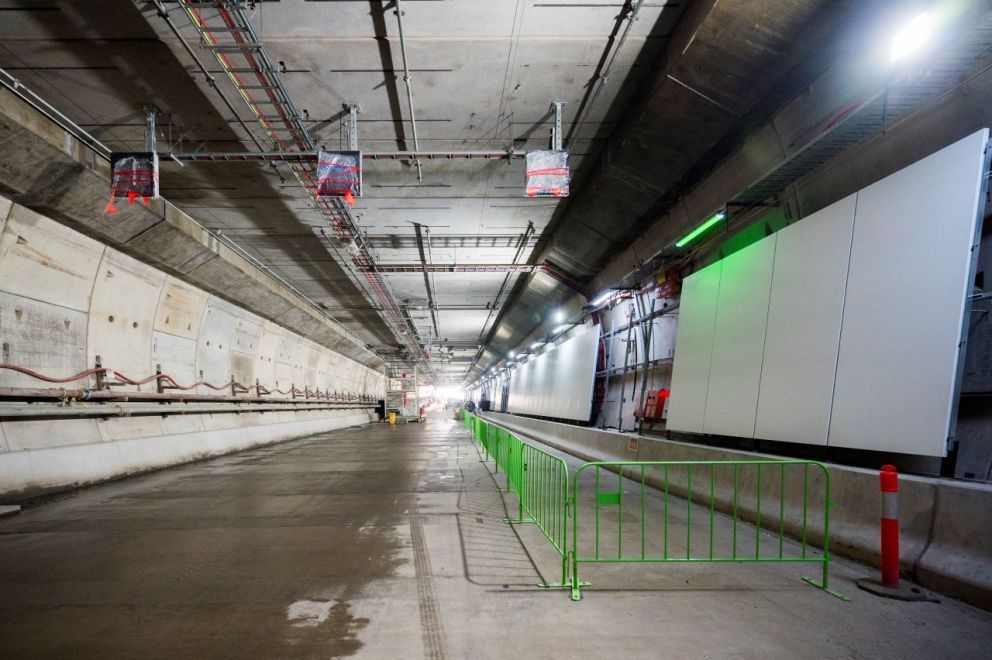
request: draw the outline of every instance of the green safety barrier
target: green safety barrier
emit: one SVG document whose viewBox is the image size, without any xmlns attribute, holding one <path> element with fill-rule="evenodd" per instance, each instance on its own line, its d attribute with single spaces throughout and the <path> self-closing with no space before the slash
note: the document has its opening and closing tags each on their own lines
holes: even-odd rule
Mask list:
<svg viewBox="0 0 992 660">
<path fill-rule="evenodd" d="M 821 579 L 802 578 L 807 582 L 845 601 L 850 599 L 829 587 L 829 534 L 830 476 L 825 464 L 813 461 L 628 461 L 584 463 L 571 478 L 564 460 L 525 442 L 507 430 L 463 410 L 465 425 L 478 445 L 484 462 L 493 461 L 495 474 L 506 474 L 506 490 L 518 496 L 517 517 L 505 519 L 510 524 L 534 523 L 562 558 L 562 581 L 538 586 L 570 588 L 573 600 L 581 600 L 581 587 L 590 584 L 579 580 L 579 563 L 755 563 L 784 562 L 819 563 L 822 571 Z M 593 470 L 594 488 L 584 500 L 579 477 Z M 581 512 L 592 506 L 593 528 L 591 536 L 580 525 Z M 616 507 L 617 516 L 612 528 L 599 514 L 604 507 Z M 810 506 L 812 498 L 822 494 L 822 505 L 812 511 L 822 511 L 822 520 L 814 521 Z M 732 516 L 728 530 L 717 531 L 718 511 Z M 786 508 L 786 488 L 793 488 L 800 504 Z M 681 523 L 686 531 L 676 539 L 669 535 L 670 523 Z M 800 549 L 787 553 L 786 533 L 800 542 Z M 648 476 L 660 486 L 657 496 L 649 498 Z M 634 492 L 624 491 L 624 478 L 632 480 Z M 811 542 L 822 546 L 822 552 L 812 551 Z M 745 515 L 756 524 L 746 523 Z"/>
<path fill-rule="evenodd" d="M 701 563 L 794 562 L 822 564 L 822 579 L 803 578 L 806 582 L 846 601 L 847 597 L 829 588 L 829 534 L 830 476 L 826 466 L 814 461 L 705 461 L 593 462 L 580 465 L 573 478 L 572 539 L 567 561 L 571 568 L 570 585 L 573 600 L 581 600 L 581 587 L 589 584 L 578 579 L 580 563 Z M 815 492 L 822 495 L 822 523 L 812 528 L 809 502 Z M 649 473 L 661 482 L 660 498 L 646 498 L 646 477 Z M 594 488 L 590 497 L 581 498 L 580 477 L 594 470 Z M 582 509 L 593 506 L 592 536 L 583 536 Z M 801 506 L 786 508 L 786 488 L 801 489 Z M 800 550 L 786 552 L 786 528 L 800 539 Z M 732 515 L 730 529 L 717 532 L 718 510 Z M 606 507 L 616 507 L 616 522 L 601 521 L 600 510 Z M 670 521 L 684 522 L 685 535 L 670 537 Z M 813 553 L 808 544 L 813 533 L 822 543 L 822 553 Z M 740 514 L 753 512 L 753 536 Z M 624 491 L 624 474 L 634 483 L 634 492 Z"/>
<path fill-rule="evenodd" d="M 567 545 L 569 506 L 569 473 L 567 465 L 562 459 L 518 440 L 520 444 L 519 455 L 521 490 L 519 494 L 521 507 L 529 516 L 527 521 L 532 522 L 538 527 L 562 558 L 562 581 L 558 583 L 544 583 L 542 587 L 570 587 L 568 576 L 568 549 Z M 524 521 L 522 512 L 517 522 Z"/>
<path fill-rule="evenodd" d="M 546 588 L 568 588 L 568 553 L 567 549 L 569 478 L 567 464 L 561 459 L 522 441 L 506 429 L 473 416 L 469 426 L 484 455 L 484 461 L 492 460 L 495 464 L 494 475 L 502 471 L 506 477 L 506 489 L 501 492 L 513 492 L 517 497 L 518 509 L 516 518 L 509 518 L 504 521 L 515 525 L 532 523 L 537 526 L 562 558 L 562 581 L 557 583 L 543 583 L 538 586 Z"/>
</svg>

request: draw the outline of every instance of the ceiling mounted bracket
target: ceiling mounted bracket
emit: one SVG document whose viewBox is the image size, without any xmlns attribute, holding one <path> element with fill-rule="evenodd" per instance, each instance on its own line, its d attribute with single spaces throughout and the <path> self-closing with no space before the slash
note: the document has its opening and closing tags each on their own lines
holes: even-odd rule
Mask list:
<svg viewBox="0 0 992 660">
<path fill-rule="evenodd" d="M 349 150 L 354 151 L 359 151 L 358 144 L 358 115 L 361 111 L 361 106 L 356 103 L 346 103 L 345 107 L 349 114 L 348 123 L 348 132 Z"/>
<path fill-rule="evenodd" d="M 549 110 L 553 113 L 554 119 L 551 134 L 551 142 L 550 146 L 551 150 L 559 151 L 563 149 L 562 119 L 564 110 L 565 102 L 557 101 L 552 102 Z"/>
<path fill-rule="evenodd" d="M 155 104 L 147 103 L 142 106 L 142 110 L 145 112 L 146 134 L 146 152 L 153 153 L 157 152 L 156 135 L 156 118 L 159 111 Z"/>
</svg>

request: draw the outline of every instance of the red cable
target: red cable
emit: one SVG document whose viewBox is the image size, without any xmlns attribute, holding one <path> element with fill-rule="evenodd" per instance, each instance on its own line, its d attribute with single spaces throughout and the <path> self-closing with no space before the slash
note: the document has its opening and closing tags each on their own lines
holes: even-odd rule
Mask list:
<svg viewBox="0 0 992 660">
<path fill-rule="evenodd" d="M 19 366 L 7 364 L 0 364 L 0 369 L 6 369 L 15 371 L 46 382 L 57 383 L 65 383 L 82 379 L 100 372 L 105 372 L 110 370 L 102 367 L 87 370 L 66 378 L 56 378 L 46 376 L 32 370 Z"/>
<path fill-rule="evenodd" d="M 215 385 L 205 381 L 199 381 L 187 386 L 180 385 L 174 378 L 167 374 L 155 374 L 140 380 L 133 380 L 120 372 L 107 367 L 99 367 L 87 370 L 66 378 L 60 378 L 50 377 L 24 367 L 10 364 L 0 364 L 0 369 L 12 370 L 46 382 L 55 383 L 65 383 L 86 378 L 99 373 L 111 373 L 127 385 L 138 386 L 159 380 L 168 381 L 171 389 L 187 391 L 203 386 L 216 391 L 224 390 L 232 386 L 246 392 L 252 388 L 233 380 L 223 385 Z M 285 395 L 294 394 L 302 394 L 305 392 L 296 387 L 285 391 L 280 389 L 272 390 L 264 386 L 254 386 L 258 393 L 270 394 L 274 392 Z"/>
</svg>

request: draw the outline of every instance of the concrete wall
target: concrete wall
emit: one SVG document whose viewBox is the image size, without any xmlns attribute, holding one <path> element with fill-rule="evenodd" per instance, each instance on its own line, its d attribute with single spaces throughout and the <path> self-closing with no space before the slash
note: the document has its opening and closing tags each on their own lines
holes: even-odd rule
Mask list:
<svg viewBox="0 0 992 660">
<path fill-rule="evenodd" d="M 0 333 L 3 339 L 1 360 L 52 375 L 66 376 L 92 367 L 98 354 L 105 364 L 135 379 L 153 374 L 157 363 L 183 385 L 202 380 L 221 385 L 232 377 L 248 386 L 257 378 L 267 387 L 288 389 L 289 385 L 358 394 L 381 394 L 384 390 L 383 374 L 154 268 L 0 196 Z M 9 371 L 0 371 L 0 386 L 41 386 L 36 379 Z"/>
<path fill-rule="evenodd" d="M 50 376 L 65 377 L 91 368 L 98 354 L 105 364 L 136 380 L 153 374 L 157 364 L 183 386 L 202 380 L 221 385 L 231 380 L 287 390 L 292 386 L 379 396 L 385 391 L 383 374 L 68 228 L 6 198 L 0 199 L 0 363 L 22 366 Z M 370 421 L 364 411 L 301 411 L 46 421 L 5 421 L 0 424 L 0 496 L 22 495 L 108 478 L 258 444 Z M 27 375 L 0 369 L 0 387 L 48 387 Z M 66 387 L 94 387 L 93 377 Z M 154 391 L 154 384 L 116 389 Z M 200 393 L 218 393 L 200 385 Z"/>
<path fill-rule="evenodd" d="M 905 475 L 900 477 L 901 562 L 903 572 L 923 586 L 992 610 L 992 485 Z M 589 461 L 753 460 L 774 458 L 767 455 L 698 445 L 493 413 L 486 418 L 515 432 Z M 830 552 L 875 566 L 879 564 L 879 523 L 881 508 L 877 472 L 833 464 L 829 466 L 833 504 L 830 513 Z M 796 537 L 801 519 L 802 484 L 786 477 L 786 532 Z M 777 504 L 779 481 L 770 478 L 763 483 L 762 495 Z M 716 491 L 717 508 L 728 510 L 731 490 L 723 483 Z M 754 503 L 745 498 L 739 503 L 738 514 L 745 519 L 755 520 Z M 705 476 L 693 485 L 694 496 L 709 498 L 709 478 Z M 816 530 L 822 523 L 823 510 L 810 510 L 809 530 Z M 761 516 L 763 524 L 777 523 L 777 506 L 770 517 L 767 511 Z M 648 472 L 646 481 L 657 487 L 661 484 L 660 475 Z M 744 480 L 739 486 L 741 492 L 753 492 L 756 484 Z M 687 484 L 672 485 L 672 493 L 685 494 Z M 811 480 L 811 493 L 823 482 L 817 476 Z M 629 449 L 630 438 L 637 437 L 636 450 Z M 815 543 L 823 542 L 814 532 L 809 538 Z"/>
</svg>

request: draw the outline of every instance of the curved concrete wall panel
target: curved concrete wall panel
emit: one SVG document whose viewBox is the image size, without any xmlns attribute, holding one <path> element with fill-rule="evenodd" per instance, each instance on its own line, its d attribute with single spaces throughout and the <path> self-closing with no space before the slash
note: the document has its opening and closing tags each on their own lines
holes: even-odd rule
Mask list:
<svg viewBox="0 0 992 660">
<path fill-rule="evenodd" d="M 87 337 L 87 355 L 89 365 L 94 364 L 96 356 L 101 356 L 104 365 L 115 369 L 134 379 L 150 375 L 152 334 L 156 310 L 165 277 L 162 273 L 112 249 L 107 249 L 97 272 L 92 289 Z"/>
<path fill-rule="evenodd" d="M 173 278 L 168 277 L 162 289 L 157 309 L 154 330 L 183 338 L 196 339 L 199 335 L 200 325 L 209 295 L 201 290 Z"/>
<path fill-rule="evenodd" d="M 105 249 L 103 245 L 76 232 L 71 231 L 24 207 L 15 204 L 10 209 L 0 241 L 0 291 L 88 313 L 94 279 Z"/>
<path fill-rule="evenodd" d="M 207 293 L 10 201 L 0 197 L 0 210 L 5 220 L 0 238 L 0 333 L 3 343 L 2 361 L 27 367 L 56 376 L 67 376 L 93 366 L 98 354 L 105 364 L 136 380 L 153 374 L 157 365 L 185 386 L 199 379 L 222 385 L 232 378 L 251 386 L 257 378 L 262 385 L 285 390 L 291 385 L 358 394 L 382 395 L 384 383 L 382 374 L 213 295 Z M 1 371 L 0 386 L 40 386 L 39 381 L 8 371 Z M 94 379 L 77 385 L 95 385 Z M 141 388 L 146 391 L 155 388 L 150 384 Z M 213 391 L 201 386 L 202 394 Z"/>
</svg>

